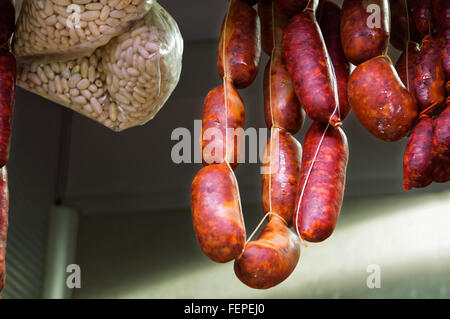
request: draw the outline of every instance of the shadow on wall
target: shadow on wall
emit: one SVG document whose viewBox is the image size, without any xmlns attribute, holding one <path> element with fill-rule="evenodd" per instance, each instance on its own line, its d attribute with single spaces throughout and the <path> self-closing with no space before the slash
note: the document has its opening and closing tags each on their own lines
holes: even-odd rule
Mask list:
<svg viewBox="0 0 450 319">
<path fill-rule="evenodd" d="M 78 258 L 82 274 L 82 288 L 75 291 L 74 298 L 432 298 L 450 298 L 450 238 L 447 233 L 450 222 L 450 191 L 440 193 L 415 195 L 405 194 L 389 197 L 349 198 L 345 203 L 340 221 L 333 236 L 322 244 L 310 244 L 308 248 L 302 248 L 301 260 L 295 271 L 285 282 L 274 288 L 264 291 L 253 290 L 242 284 L 234 275 L 232 263 L 216 264 L 203 255 L 195 239 L 189 211 L 168 211 L 156 213 L 124 214 L 84 217 L 79 235 Z M 366 282 L 369 275 L 367 266 L 376 264 L 380 269 L 381 289 L 368 289 Z M 263 216 L 260 207 L 246 207 L 244 211 L 249 233 Z"/>
</svg>

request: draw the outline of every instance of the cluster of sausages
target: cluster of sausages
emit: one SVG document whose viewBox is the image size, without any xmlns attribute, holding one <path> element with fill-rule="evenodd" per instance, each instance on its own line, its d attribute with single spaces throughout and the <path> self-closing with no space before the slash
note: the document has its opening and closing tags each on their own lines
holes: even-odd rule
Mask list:
<svg viewBox="0 0 450 319">
<path fill-rule="evenodd" d="M 6 236 L 7 238 L 9 200 L 6 164 L 9 157 L 9 151 L 11 131 L 11 122 L 15 93 L 16 67 L 16 62 L 14 56 L 10 53 L 9 46 L 9 41 L 14 30 L 14 24 L 15 10 L 11 0 L 0 0 L 0 291 L 4 288 L 5 276 Z"/>
<path fill-rule="evenodd" d="M 300 239 L 318 243 L 329 237 L 335 228 L 342 204 L 348 158 L 348 148 L 346 136 L 340 126 L 350 110 L 347 95 L 349 64 L 342 50 L 339 28 L 340 7 L 328 0 L 323 2 L 318 10 L 319 1 L 267 0 L 258 1 L 258 15 L 252 6 L 257 1 L 229 0 L 229 8 L 222 27 L 219 49 L 218 67 L 224 83 L 206 96 L 202 118 L 202 151 L 204 167 L 195 176 L 191 190 L 191 202 L 194 230 L 201 248 L 208 257 L 217 262 L 234 261 L 235 275 L 250 288 L 265 289 L 278 285 L 292 273 L 298 263 L 300 255 Z M 257 75 L 261 48 L 270 56 L 264 74 L 264 108 L 265 120 L 271 134 L 264 153 L 262 172 L 262 193 L 263 211 L 270 219 L 255 241 L 246 240 L 246 236 L 238 187 L 234 172 L 241 154 L 239 135 L 229 138 L 225 133 L 227 128 L 244 128 L 244 104 L 237 90 L 247 87 Z M 303 126 L 306 114 L 314 121 L 306 135 L 303 152 L 300 143 L 293 137 Z M 210 128 L 219 130 L 224 138 L 214 138 L 203 134 Z M 222 150 L 220 156 L 210 149 Z"/>
<path fill-rule="evenodd" d="M 450 2 L 443 0 L 428 0 L 426 1 L 407 1 L 403 7 L 403 16 L 412 16 L 411 20 L 408 20 L 409 25 L 402 37 L 398 36 L 404 51 L 396 66 L 400 77 L 414 99 L 418 114 L 414 121 L 414 127 L 409 135 L 404 155 L 403 170 L 403 185 L 406 190 L 425 187 L 434 182 L 444 183 L 450 180 L 450 57 Z"/>
</svg>

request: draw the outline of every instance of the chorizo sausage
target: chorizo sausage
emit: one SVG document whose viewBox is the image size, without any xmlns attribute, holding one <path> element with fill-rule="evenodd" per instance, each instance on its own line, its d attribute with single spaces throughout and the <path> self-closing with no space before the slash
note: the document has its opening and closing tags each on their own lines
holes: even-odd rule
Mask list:
<svg viewBox="0 0 450 319">
<path fill-rule="evenodd" d="M 447 98 L 447 105 L 445 109 L 439 116 L 435 118 L 434 126 L 433 141 L 432 153 L 433 163 L 433 180 L 436 182 L 442 183 L 446 182 L 450 180 L 450 98 Z"/>
<path fill-rule="evenodd" d="M 282 47 L 283 28 L 287 25 L 288 21 L 287 17 L 278 10 L 274 5 L 273 0 L 262 0 L 258 5 L 258 13 L 260 18 L 261 24 L 261 42 L 262 50 L 270 56 L 275 43 L 275 47 Z"/>
<path fill-rule="evenodd" d="M 391 26 L 390 43 L 397 49 L 404 52 L 408 39 L 408 22 L 409 22 L 409 37 L 410 41 L 417 42 L 421 42 L 422 37 L 416 28 L 413 20 L 413 16 L 411 8 L 410 9 L 408 5 L 408 9 L 405 6 L 405 0 L 389 0 L 391 16 Z M 407 15 L 407 9 L 409 14 Z M 408 21 L 407 16 L 410 19 Z"/>
<path fill-rule="evenodd" d="M 0 168 L 0 293 L 2 290 L 6 279 L 5 266 L 6 248 L 7 244 L 6 242 L 7 238 L 8 224 L 9 195 L 8 186 L 7 171 L 6 167 Z"/>
<path fill-rule="evenodd" d="M 289 17 L 292 17 L 302 12 L 308 3 L 308 0 L 274 0 L 276 7 L 283 13 Z"/>
<path fill-rule="evenodd" d="M 275 50 L 265 69 L 264 76 L 264 107 L 265 121 L 269 129 L 273 126 L 283 128 L 295 135 L 302 127 L 305 119 L 305 112 L 301 106 L 296 95 L 290 76 L 283 61 L 282 50 Z"/>
<path fill-rule="evenodd" d="M 229 9 L 222 25 L 218 55 L 218 71 L 221 77 L 227 76 L 231 78 L 235 87 L 241 89 L 248 87 L 253 82 L 257 75 L 261 56 L 260 29 L 260 21 L 257 12 L 250 6 L 241 0 L 230 0 Z"/>
<path fill-rule="evenodd" d="M 443 47 L 441 51 L 441 59 L 443 67 L 444 73 L 445 71 L 447 81 L 450 81 L 450 28 L 445 31 L 444 36 L 444 40 Z M 448 91 L 448 85 L 447 87 L 447 96 L 450 96 L 449 92 Z"/>
<path fill-rule="evenodd" d="M 404 86 L 408 89 L 411 94 L 414 94 L 414 82 L 415 68 L 418 55 L 420 50 L 418 44 L 411 41 L 408 45 L 408 51 L 404 51 L 397 62 L 395 67 L 398 74 Z"/>
<path fill-rule="evenodd" d="M 434 17 L 436 21 L 437 28 L 439 33 L 445 32 L 445 31 L 450 29 L 450 2 L 447 0 L 433 0 L 432 3 L 432 8 Z"/>
<path fill-rule="evenodd" d="M 261 289 L 265 289 L 273 287 L 285 280 L 294 270 L 299 260 L 300 254 L 300 240 L 285 224 L 281 219 L 276 216 L 269 221 L 269 222 L 263 229 L 259 235 L 258 240 L 250 242 L 246 247 L 242 256 L 236 259 L 234 266 L 235 273 L 242 282 L 252 288 Z"/>
<path fill-rule="evenodd" d="M 433 17 L 432 12 L 431 0 L 414 0 L 413 3 L 413 17 L 416 27 L 420 33 L 424 36 L 424 35 L 433 33 L 434 27 L 434 21 Z"/>
<path fill-rule="evenodd" d="M 387 0 L 345 0 L 342 7 L 340 23 L 341 39 L 343 49 L 346 57 L 352 64 L 357 65 L 372 58 L 383 54 L 387 49 L 390 30 L 389 18 L 389 5 Z M 380 10 L 379 15 L 377 11 L 372 13 L 373 10 L 377 10 L 378 7 Z"/>
<path fill-rule="evenodd" d="M 5 49 L 0 49 L 0 167 L 3 167 L 7 163 L 9 156 L 10 141 L 12 120 L 12 115 L 14 102 L 16 82 L 16 63 L 14 55 Z"/>
<path fill-rule="evenodd" d="M 340 14 L 341 10 L 340 6 L 331 1 L 327 0 L 323 2 L 320 24 L 326 46 L 333 65 L 337 83 L 339 99 L 339 107 L 341 120 L 344 120 L 351 110 L 348 102 L 347 93 L 348 80 L 350 73 L 350 67 L 342 48 L 340 36 Z"/>
<path fill-rule="evenodd" d="M 15 24 L 15 10 L 14 6 L 10 0 L 0 0 L 0 25 L 1 23 L 0 32 L 0 47 L 4 45 L 8 41 L 12 34 L 14 30 Z"/>
<path fill-rule="evenodd" d="M 445 75 L 443 69 L 441 57 L 442 39 L 440 38 L 431 37 L 428 35 L 423 39 L 423 43 L 417 58 L 415 72 L 414 83 L 415 95 L 419 108 L 421 111 L 434 104 L 437 106 L 426 113 L 432 115 L 445 101 Z"/>
<path fill-rule="evenodd" d="M 194 230 L 198 241 L 203 252 L 211 259 L 216 262 L 224 263 L 236 258 L 240 255 L 244 248 L 246 237 L 239 195 L 235 177 L 233 172 L 226 163 L 205 166 L 197 174 L 193 181 L 191 191 L 191 206 Z"/>
<path fill-rule="evenodd" d="M 364 127 L 375 136 L 386 141 L 396 141 L 404 137 L 410 130 L 415 122 L 418 113 L 416 104 L 413 97 L 403 85 L 395 70 L 390 63 L 386 61 L 383 57 L 375 57 L 359 65 L 352 73 L 349 80 L 348 91 L 348 96 L 350 105 L 356 116 Z"/>
<path fill-rule="evenodd" d="M 230 129 L 234 129 L 234 133 L 239 133 L 238 128 L 243 130 L 245 119 L 245 108 L 241 97 L 238 92 L 233 86 L 230 80 L 226 80 L 223 84 L 209 92 L 205 100 L 202 116 L 202 159 L 205 166 L 211 164 L 218 163 L 222 163 L 224 159 L 229 163 L 233 169 L 238 166 L 242 150 L 240 140 L 243 136 L 236 134 L 230 134 Z"/>
<path fill-rule="evenodd" d="M 405 190 L 409 190 L 413 188 L 422 188 L 428 186 L 432 181 L 432 158 L 431 151 L 433 143 L 433 119 L 426 117 L 422 117 L 412 131 L 407 142 L 403 162 L 403 186 Z"/>
<path fill-rule="evenodd" d="M 304 240 L 312 242 L 321 242 L 328 238 L 334 230 L 339 216 L 344 194 L 346 171 L 348 160 L 348 148 L 347 139 L 341 128 L 334 128 L 324 123 L 314 122 L 309 129 L 305 137 L 300 176 L 299 188 L 296 198 L 296 213 L 293 217 L 293 224 L 299 234 Z"/>
<path fill-rule="evenodd" d="M 302 148 L 300 144 L 290 133 L 283 129 L 274 128 L 264 154 L 262 177 L 262 195 L 263 209 L 265 213 L 272 212 L 280 216 L 290 225 L 295 211 L 295 204 L 296 194 L 298 187 Z"/>
<path fill-rule="evenodd" d="M 329 56 L 319 27 L 315 15 L 315 11 L 305 10 L 303 12 L 292 18 L 284 30 L 283 41 L 284 59 L 295 89 L 299 101 L 309 117 L 314 121 L 329 122 L 334 126 L 339 125 L 341 121 L 337 106 L 339 102 L 336 79 L 331 60 Z"/>
</svg>

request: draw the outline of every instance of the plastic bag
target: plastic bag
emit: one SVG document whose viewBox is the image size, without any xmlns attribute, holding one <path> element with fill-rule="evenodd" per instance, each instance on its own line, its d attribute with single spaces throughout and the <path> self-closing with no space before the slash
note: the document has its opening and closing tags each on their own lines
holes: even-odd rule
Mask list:
<svg viewBox="0 0 450 319">
<path fill-rule="evenodd" d="M 38 55 L 43 62 L 71 59 L 92 54 L 95 49 L 106 44 L 114 37 L 119 35 L 129 28 L 131 24 L 144 16 L 150 9 L 154 1 L 150 0 L 24 0 L 21 13 L 17 22 L 14 50 L 16 57 L 25 61 L 35 60 Z"/>
<path fill-rule="evenodd" d="M 21 87 L 70 108 L 91 118 L 116 131 L 120 131 L 130 127 L 144 124 L 153 118 L 166 101 L 176 86 L 180 77 L 183 46 L 183 41 L 176 22 L 172 18 L 161 6 L 155 2 L 150 11 L 145 17 L 126 32 L 110 41 L 106 46 L 98 48 L 91 56 L 63 62 L 52 62 L 44 65 L 38 61 L 30 64 L 26 63 L 19 63 L 17 84 Z"/>
</svg>

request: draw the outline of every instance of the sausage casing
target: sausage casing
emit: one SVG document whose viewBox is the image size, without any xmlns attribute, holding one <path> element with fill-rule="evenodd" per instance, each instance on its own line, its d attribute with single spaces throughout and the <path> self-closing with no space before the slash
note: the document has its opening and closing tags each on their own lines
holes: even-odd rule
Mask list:
<svg viewBox="0 0 450 319">
<path fill-rule="evenodd" d="M 6 246 L 7 246 L 6 239 L 7 241 L 8 221 L 9 199 L 8 183 L 6 166 L 0 169 L 0 292 L 2 291 L 5 281 L 6 277 L 5 268 Z"/>
<path fill-rule="evenodd" d="M 271 130 L 272 134 L 265 150 L 263 163 L 262 186 L 262 197 L 263 209 L 265 213 L 272 212 L 280 216 L 291 226 L 292 218 L 295 211 L 295 202 L 300 173 L 300 168 L 302 149 L 300 143 L 288 132 L 283 129 L 275 128 Z"/>
<path fill-rule="evenodd" d="M 246 238 L 245 229 L 242 214 L 240 200 L 237 186 L 233 171 L 224 163 L 203 167 L 197 174 L 193 181 L 191 191 L 191 206 L 194 230 L 198 241 L 202 250 L 208 257 L 214 261 L 224 263 L 236 258 L 243 250 Z"/>
<path fill-rule="evenodd" d="M 268 128 L 273 126 L 283 128 L 293 134 L 297 133 L 304 124 L 305 116 L 305 112 L 301 106 L 296 95 L 289 73 L 283 61 L 282 50 L 278 49 L 273 52 L 271 59 L 268 62 L 264 74 L 264 107 L 265 121 Z"/>
<path fill-rule="evenodd" d="M 433 0 L 432 5 L 433 15 L 436 21 L 437 28 L 439 33 L 441 33 L 445 31 L 446 30 L 450 30 L 450 2 L 447 0 Z"/>
<path fill-rule="evenodd" d="M 225 74 L 232 79 L 233 83 L 236 88 L 241 89 L 248 87 L 254 80 L 258 72 L 261 56 L 260 29 L 260 21 L 256 10 L 241 0 L 230 0 L 229 10 L 223 22 L 218 53 L 218 72 L 222 78 Z"/>
<path fill-rule="evenodd" d="M 260 18 L 261 24 L 261 44 L 262 50 L 270 56 L 275 43 L 275 47 L 282 47 L 283 28 L 287 25 L 288 21 L 287 17 L 278 10 L 274 4 L 272 0 L 261 0 L 258 5 L 258 13 Z"/>
<path fill-rule="evenodd" d="M 345 0 L 342 7 L 340 24 L 341 28 L 341 39 L 344 52 L 348 60 L 355 65 L 357 65 L 372 58 L 383 54 L 387 49 L 390 30 L 389 17 L 389 5 L 387 0 Z M 379 7 L 379 12 L 371 10 L 377 10 Z"/>
<path fill-rule="evenodd" d="M 432 10 L 431 0 L 412 0 L 413 12 L 413 17 L 416 27 L 421 34 L 425 35 L 433 32 L 434 28 L 434 21 L 433 17 Z"/>
<path fill-rule="evenodd" d="M 339 99 L 337 89 L 337 84 L 331 60 L 329 56 L 313 11 L 309 10 L 305 10 L 293 18 L 284 30 L 283 41 L 284 59 L 295 89 L 298 98 L 302 106 L 310 118 L 316 121 L 330 123 L 335 127 L 341 120 L 336 107 Z"/>
<path fill-rule="evenodd" d="M 274 1 L 277 8 L 283 13 L 289 17 L 292 17 L 300 13 L 305 8 L 308 3 L 308 0 L 272 0 Z"/>
<path fill-rule="evenodd" d="M 443 112 L 439 116 L 435 118 L 434 126 L 433 143 L 432 151 L 433 165 L 433 181 L 437 182 L 442 183 L 446 182 L 450 180 L 450 98 L 447 98 L 447 105 Z"/>
<path fill-rule="evenodd" d="M 335 228 L 339 216 L 344 194 L 346 171 L 349 153 L 348 148 L 347 139 L 341 128 L 334 128 L 324 123 L 314 122 L 309 129 L 305 137 L 300 176 L 299 189 L 297 193 L 296 204 L 297 211 L 293 218 L 293 223 L 303 239 L 312 242 L 321 242 L 330 236 Z"/>
<path fill-rule="evenodd" d="M 390 43 L 397 49 L 404 52 L 408 39 L 408 24 L 407 13 L 405 5 L 405 0 L 389 0 L 391 16 L 391 26 Z M 420 42 L 422 38 L 419 32 L 416 28 L 413 19 L 412 9 L 408 7 L 409 26 L 410 34 L 410 40 L 416 42 Z"/>
<path fill-rule="evenodd" d="M 410 93 L 414 94 L 414 84 L 415 68 L 418 55 L 420 50 L 418 44 L 411 41 L 408 45 L 408 51 L 404 51 L 397 62 L 395 67 L 398 74 L 404 86 L 408 89 Z"/>
<path fill-rule="evenodd" d="M 12 121 L 12 115 L 14 102 L 16 82 L 16 65 L 15 56 L 5 49 L 0 49 L 0 167 L 2 167 L 8 162 L 9 154 Z"/>
<path fill-rule="evenodd" d="M 348 91 L 349 102 L 355 114 L 361 123 L 370 133 L 379 138 L 386 141 L 395 141 L 401 139 L 409 132 L 413 125 L 418 114 L 416 104 L 413 97 L 403 85 L 395 70 L 390 63 L 386 61 L 383 57 L 376 57 L 359 65 L 352 73 L 349 80 Z"/>
<path fill-rule="evenodd" d="M 426 113 L 432 116 L 434 111 L 445 102 L 445 74 L 443 68 L 441 57 L 441 51 L 443 42 L 441 38 L 431 37 L 427 35 L 423 40 L 422 46 L 418 55 L 416 63 L 414 82 L 415 97 L 420 110 L 422 111 L 434 104 L 437 106 Z"/>
<path fill-rule="evenodd" d="M 341 8 L 334 2 L 326 0 L 323 5 L 321 13 L 320 24 L 325 44 L 333 65 L 338 87 L 339 101 L 339 107 L 341 120 L 344 120 L 351 110 L 348 102 L 347 93 L 348 80 L 350 73 L 350 67 L 342 48 L 340 34 L 340 16 Z"/>
<path fill-rule="evenodd" d="M 433 119 L 426 117 L 422 117 L 412 131 L 408 139 L 406 146 L 403 163 L 403 186 L 405 190 L 409 190 L 413 188 L 422 188 L 428 186 L 432 181 L 432 157 L 431 153 L 433 142 Z"/>
<path fill-rule="evenodd" d="M 233 169 L 239 164 L 240 157 L 241 159 L 242 145 L 241 141 L 244 135 L 239 134 L 239 130 L 233 132 L 229 129 L 242 129 L 242 134 L 245 122 L 245 108 L 241 96 L 228 79 L 223 84 L 210 91 L 205 99 L 202 117 L 202 153 L 203 165 L 222 163 L 225 158 Z"/>
<path fill-rule="evenodd" d="M 298 262 L 300 255 L 300 242 L 296 234 L 289 229 L 280 218 L 274 216 L 263 229 L 259 235 L 258 240 L 249 242 L 244 251 L 243 255 L 236 259 L 234 266 L 235 273 L 242 282 L 250 287 L 258 289 L 266 289 L 277 285 L 286 279 L 294 270 Z"/>
</svg>

